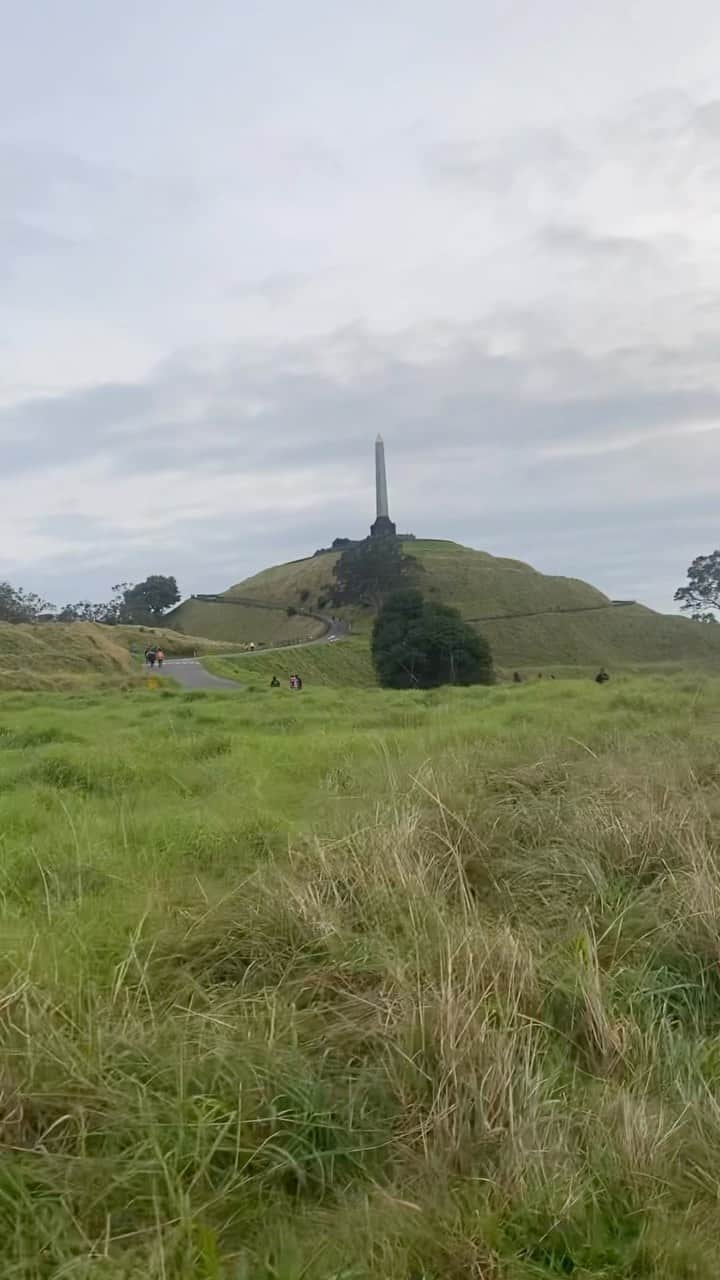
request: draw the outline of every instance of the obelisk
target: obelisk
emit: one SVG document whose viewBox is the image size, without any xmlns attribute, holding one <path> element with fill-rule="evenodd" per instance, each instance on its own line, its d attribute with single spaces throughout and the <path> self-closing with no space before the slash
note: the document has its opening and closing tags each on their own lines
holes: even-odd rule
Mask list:
<svg viewBox="0 0 720 1280">
<path fill-rule="evenodd" d="M 379 433 L 375 443 L 376 500 L 376 519 L 371 528 L 371 536 L 396 536 L 396 527 L 389 517 L 386 468 L 385 462 L 384 443 L 382 437 Z"/>
</svg>

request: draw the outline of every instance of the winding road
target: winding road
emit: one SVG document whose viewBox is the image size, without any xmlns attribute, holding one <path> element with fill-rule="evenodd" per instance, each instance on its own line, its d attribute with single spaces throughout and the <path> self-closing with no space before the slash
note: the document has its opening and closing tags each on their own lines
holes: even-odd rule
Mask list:
<svg viewBox="0 0 720 1280">
<path fill-rule="evenodd" d="M 192 658 L 166 659 L 163 666 L 162 675 L 171 677 L 185 688 L 190 689 L 222 690 L 238 692 L 243 686 L 237 681 L 214 676 L 205 669 L 200 659 Z M 295 644 L 258 649 L 256 653 L 266 654 L 315 646 L 344 639 L 349 635 L 349 626 L 338 619 L 333 619 L 328 633 L 316 639 Z M 253 654 L 245 650 L 234 653 L 225 653 L 222 657 L 234 657 L 251 658 Z"/>
</svg>

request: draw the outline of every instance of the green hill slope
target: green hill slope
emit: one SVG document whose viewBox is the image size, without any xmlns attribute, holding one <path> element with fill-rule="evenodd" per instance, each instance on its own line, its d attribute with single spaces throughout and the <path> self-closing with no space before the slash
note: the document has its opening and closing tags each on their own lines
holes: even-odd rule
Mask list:
<svg viewBox="0 0 720 1280">
<path fill-rule="evenodd" d="M 191 635 L 201 634 L 213 640 L 236 644 L 277 645 L 297 642 L 317 638 L 326 629 L 315 619 L 300 615 L 288 616 L 286 610 L 288 606 L 297 607 L 296 600 L 297 593 L 289 598 L 288 605 L 274 609 L 249 607 L 238 603 L 231 603 L 231 594 L 227 593 L 228 603 L 194 598 L 187 600 L 166 617 L 168 624 L 176 631 Z"/>
<path fill-rule="evenodd" d="M 679 617 L 662 615 L 638 605 L 574 613 L 560 613 L 477 623 L 477 627 L 488 639 L 498 664 L 507 667 L 521 667 L 550 665 L 583 666 L 611 665 L 616 667 L 643 666 L 656 663 L 685 664 L 720 664 L 720 629 Z"/>
<path fill-rule="evenodd" d="M 429 597 L 452 605 L 489 638 L 498 667 L 589 666 L 601 663 L 624 665 L 720 661 L 720 629 L 657 613 L 636 604 L 616 606 L 602 592 L 582 580 L 543 574 L 521 561 L 494 556 L 447 541 L 418 539 L 404 547 L 418 562 L 417 583 Z M 304 617 L 287 618 L 286 607 L 325 610 L 338 553 L 327 553 L 268 569 L 228 589 L 221 604 L 194 599 L 181 606 L 167 619 L 173 627 L 230 642 L 254 642 L 273 645 L 306 638 L 320 625 Z M 342 611 L 357 633 L 370 629 L 371 611 L 359 607 Z M 274 610 L 255 608 L 230 601 L 253 600 L 275 606 Z"/>
<path fill-rule="evenodd" d="M 470 619 L 498 614 L 521 613 L 549 610 L 607 606 L 610 602 L 604 594 L 585 582 L 575 579 L 545 575 L 521 561 L 498 557 L 450 542 L 419 540 L 406 545 L 406 550 L 417 559 L 423 570 L 419 584 L 424 592 L 459 609 L 463 617 Z"/>
</svg>

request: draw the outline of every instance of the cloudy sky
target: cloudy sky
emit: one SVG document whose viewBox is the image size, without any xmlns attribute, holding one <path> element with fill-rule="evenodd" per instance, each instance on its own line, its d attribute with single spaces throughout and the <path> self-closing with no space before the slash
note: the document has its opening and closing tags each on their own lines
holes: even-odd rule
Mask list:
<svg viewBox="0 0 720 1280">
<path fill-rule="evenodd" d="M 690 558 L 719 544 L 716 496 L 720 459 L 720 10 L 712 0 L 542 0 L 243 0 L 63 0 L 0 0 L 0 575 L 52 598 L 105 597 L 114 581 L 173 571 L 184 592 L 220 589 L 271 563 L 300 556 L 338 535 L 363 535 L 373 517 L 372 441 L 379 429 L 386 438 L 392 514 L 402 528 L 525 559 L 545 571 L 582 576 L 610 593 L 669 610 Z"/>
</svg>

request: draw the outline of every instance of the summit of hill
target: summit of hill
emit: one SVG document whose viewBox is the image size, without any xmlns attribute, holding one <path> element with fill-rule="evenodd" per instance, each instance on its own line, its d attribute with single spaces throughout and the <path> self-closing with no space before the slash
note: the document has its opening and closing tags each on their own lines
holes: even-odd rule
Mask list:
<svg viewBox="0 0 720 1280">
<path fill-rule="evenodd" d="M 558 665 L 583 666 L 609 662 L 617 666 L 650 663 L 714 662 L 720 659 L 720 628 L 658 613 L 633 601 L 614 601 L 591 584 L 575 578 L 548 575 L 519 560 L 491 555 L 450 541 L 417 539 L 403 543 L 403 551 L 416 560 L 415 583 L 429 598 L 452 606 L 488 638 L 499 667 Z M 325 620 L 332 611 L 333 570 L 341 552 L 329 551 L 266 569 L 214 596 L 196 596 L 183 603 L 165 619 L 174 629 L 232 643 L 270 646 L 320 638 L 327 628 Z M 370 630 L 373 611 L 359 604 L 340 611 L 356 633 Z"/>
</svg>

